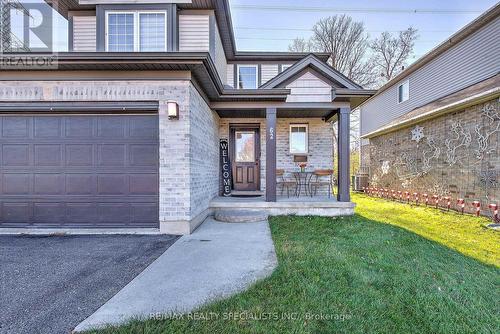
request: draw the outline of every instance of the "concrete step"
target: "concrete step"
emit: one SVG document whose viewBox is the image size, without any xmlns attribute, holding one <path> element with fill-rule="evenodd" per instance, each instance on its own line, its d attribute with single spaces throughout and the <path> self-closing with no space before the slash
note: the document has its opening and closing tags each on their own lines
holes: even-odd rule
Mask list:
<svg viewBox="0 0 500 334">
<path fill-rule="evenodd" d="M 259 222 L 267 220 L 268 216 L 267 212 L 260 211 L 238 210 L 215 210 L 215 220 L 222 222 L 231 223 L 246 223 Z"/>
</svg>

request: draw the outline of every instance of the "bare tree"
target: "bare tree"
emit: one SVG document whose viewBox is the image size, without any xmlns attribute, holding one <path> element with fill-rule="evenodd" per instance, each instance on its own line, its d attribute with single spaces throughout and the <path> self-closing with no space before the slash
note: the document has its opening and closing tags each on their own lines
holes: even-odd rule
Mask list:
<svg viewBox="0 0 500 334">
<path fill-rule="evenodd" d="M 310 52 L 314 51 L 314 47 L 311 41 L 312 40 L 307 40 L 303 38 L 295 38 L 289 46 L 288 45 L 288 50 L 291 52 Z"/>
<path fill-rule="evenodd" d="M 411 27 L 406 30 L 399 32 L 398 36 L 394 36 L 388 32 L 383 32 L 379 37 L 369 44 L 373 54 L 373 64 L 377 69 L 383 79 L 383 83 L 384 83 L 390 80 L 402 71 L 406 62 L 413 51 L 415 41 L 418 37 L 416 29 Z"/>
<path fill-rule="evenodd" d="M 331 66 L 352 80 L 363 86 L 371 86 L 377 81 L 376 74 L 373 70 L 373 66 L 366 62 L 366 52 L 369 46 L 368 35 L 365 31 L 364 24 L 353 20 L 350 16 L 344 15 L 323 18 L 315 24 L 313 30 L 312 42 L 316 50 L 330 53 L 330 58 Z"/>
</svg>

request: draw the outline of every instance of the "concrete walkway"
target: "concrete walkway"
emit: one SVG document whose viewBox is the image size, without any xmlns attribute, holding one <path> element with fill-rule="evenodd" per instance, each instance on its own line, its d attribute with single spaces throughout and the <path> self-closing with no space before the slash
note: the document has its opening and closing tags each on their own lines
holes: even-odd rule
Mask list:
<svg viewBox="0 0 500 334">
<path fill-rule="evenodd" d="M 81 331 L 109 324 L 121 324 L 132 318 L 146 318 L 155 313 L 188 312 L 210 301 L 222 298 L 243 290 L 256 281 L 269 275 L 274 269 L 277 263 L 273 244 L 267 222 L 247 223 L 221 223 L 210 218 L 191 235 L 183 236 L 153 263 L 93 314 L 76 327 L 74 331 Z"/>
</svg>

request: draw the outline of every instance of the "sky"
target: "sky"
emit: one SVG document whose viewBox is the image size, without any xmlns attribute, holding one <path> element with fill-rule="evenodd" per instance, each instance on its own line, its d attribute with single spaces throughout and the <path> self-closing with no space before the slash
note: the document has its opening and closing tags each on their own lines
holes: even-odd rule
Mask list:
<svg viewBox="0 0 500 334">
<path fill-rule="evenodd" d="M 363 22 L 371 38 L 375 38 L 385 30 L 394 33 L 412 27 L 418 29 L 418 39 L 415 44 L 414 54 L 409 61 L 411 63 L 426 53 L 495 4 L 496 0 L 443 0 L 439 1 L 423 0 L 353 0 L 349 1 L 327 0 L 230 0 L 231 12 L 237 47 L 238 51 L 287 51 L 289 45 L 294 38 L 299 37 L 307 38 L 312 35 L 311 28 L 320 18 L 341 14 L 350 15 L 354 20 Z"/>
</svg>

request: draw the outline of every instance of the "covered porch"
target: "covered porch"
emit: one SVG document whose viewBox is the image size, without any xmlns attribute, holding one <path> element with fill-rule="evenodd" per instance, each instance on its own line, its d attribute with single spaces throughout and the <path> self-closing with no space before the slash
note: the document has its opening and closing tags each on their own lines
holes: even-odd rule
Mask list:
<svg viewBox="0 0 500 334">
<path fill-rule="evenodd" d="M 343 102 L 315 103 L 294 103 L 266 102 L 246 103 L 240 102 L 236 105 L 229 103 L 214 103 L 213 107 L 220 117 L 219 139 L 228 141 L 229 159 L 231 166 L 231 198 L 226 190 L 223 196 L 213 200 L 214 208 L 235 205 L 244 208 L 267 208 L 271 210 L 282 208 L 290 208 L 295 214 L 298 208 L 313 215 L 311 208 L 344 208 L 351 207 L 339 203 L 350 203 L 349 169 L 350 163 L 350 104 Z M 298 174 L 305 174 L 312 181 L 301 181 L 301 188 L 297 189 L 292 182 Z M 320 188 L 314 182 L 319 171 L 326 173 Z M 297 135 L 304 138 L 297 143 L 293 142 Z M 326 180 L 330 180 L 334 183 L 328 186 Z M 256 197 L 239 197 L 244 195 L 253 195 Z M 300 165 L 304 166 L 301 173 Z M 304 132 L 296 134 L 297 130 Z M 287 214 L 282 209 L 281 214 Z"/>
</svg>

